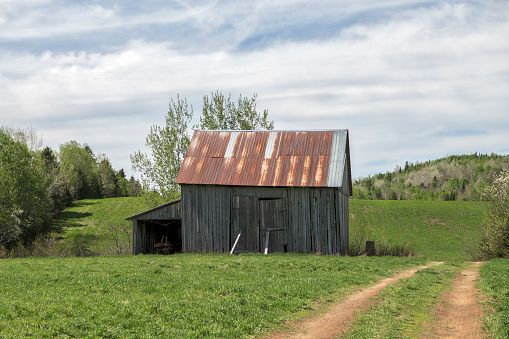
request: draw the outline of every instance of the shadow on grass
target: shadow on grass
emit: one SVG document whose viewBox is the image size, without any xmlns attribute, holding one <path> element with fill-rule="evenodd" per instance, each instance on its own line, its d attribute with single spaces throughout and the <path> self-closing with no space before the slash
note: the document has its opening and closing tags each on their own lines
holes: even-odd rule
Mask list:
<svg viewBox="0 0 509 339">
<path fill-rule="evenodd" d="M 61 212 L 53 222 L 53 224 L 51 228 L 51 232 L 57 233 L 59 234 L 63 233 L 66 228 L 70 228 L 86 226 L 85 219 L 91 217 L 93 213 L 85 212 L 65 211 Z"/>
<path fill-rule="evenodd" d="M 80 200 L 73 203 L 63 211 L 58 214 L 53 222 L 53 225 L 51 229 L 51 232 L 62 233 L 64 228 L 85 226 L 86 225 L 83 220 L 92 216 L 93 214 L 89 212 L 80 212 L 83 208 L 94 205 L 100 203 L 95 200 Z"/>
</svg>

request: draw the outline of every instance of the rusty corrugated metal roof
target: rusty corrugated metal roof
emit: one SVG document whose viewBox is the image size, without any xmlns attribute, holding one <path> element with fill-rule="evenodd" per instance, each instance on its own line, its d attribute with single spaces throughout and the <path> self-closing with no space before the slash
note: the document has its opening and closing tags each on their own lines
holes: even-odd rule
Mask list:
<svg viewBox="0 0 509 339">
<path fill-rule="evenodd" d="M 269 186 L 292 187 L 298 186 L 313 187 L 342 187 L 345 170 L 351 182 L 351 175 L 349 159 L 348 130 L 306 131 L 209 131 L 195 130 L 176 181 L 180 184 L 203 184 L 249 186 Z"/>
</svg>

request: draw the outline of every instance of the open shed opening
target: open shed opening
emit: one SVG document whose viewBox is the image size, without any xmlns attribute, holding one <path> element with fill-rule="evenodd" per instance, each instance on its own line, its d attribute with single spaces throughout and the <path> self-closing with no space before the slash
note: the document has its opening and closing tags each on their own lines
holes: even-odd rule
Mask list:
<svg viewBox="0 0 509 339">
<path fill-rule="evenodd" d="M 148 237 L 152 243 L 147 245 L 147 253 L 164 254 L 171 254 L 182 251 L 181 220 L 175 220 L 163 221 L 159 220 L 151 221 L 150 220 L 145 222 L 147 229 L 152 233 L 150 237 Z"/>
<path fill-rule="evenodd" d="M 138 253 L 149 254 L 170 254 L 182 252 L 182 224 L 181 220 L 142 220 L 138 221 L 136 238 L 137 240 L 134 245 L 138 248 Z"/>
<path fill-rule="evenodd" d="M 183 248 L 182 243 L 182 224 L 180 199 L 168 203 L 137 214 L 125 219 L 133 222 L 133 254 L 169 254 L 181 252 Z"/>
</svg>

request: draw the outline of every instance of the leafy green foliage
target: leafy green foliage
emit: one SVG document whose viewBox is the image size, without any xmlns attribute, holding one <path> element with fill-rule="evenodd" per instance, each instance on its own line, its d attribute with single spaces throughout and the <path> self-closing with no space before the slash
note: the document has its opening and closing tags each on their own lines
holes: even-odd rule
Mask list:
<svg viewBox="0 0 509 339">
<path fill-rule="evenodd" d="M 168 113 L 166 116 L 166 124 L 162 127 L 153 125 L 149 134 L 146 138 L 146 146 L 150 148 L 151 155 L 138 151 L 131 155 L 132 168 L 136 171 L 141 171 L 145 193 L 155 190 L 162 196 L 154 203 L 157 205 L 180 197 L 180 186 L 175 181 L 190 141 L 190 139 L 187 129 L 193 115 L 193 108 L 187 104 L 187 99 L 182 99 L 177 95 L 176 102 L 171 99 Z"/>
<path fill-rule="evenodd" d="M 128 196 L 131 187 L 131 194 L 139 192 L 136 188 L 139 183 L 133 178 L 128 183 L 123 170 L 115 172 L 106 156 L 102 154 L 96 156 L 88 145 L 81 145 L 75 141 L 70 141 L 61 145 L 58 153 L 47 147 L 41 150 L 42 142 L 32 128 L 23 130 L 10 127 L 0 127 L 0 201 L 0 246 L 4 246 L 21 248 L 28 244 L 49 226 L 50 219 L 76 199 L 122 196 Z"/>
<path fill-rule="evenodd" d="M 227 98 L 222 94 L 217 91 L 211 94 L 211 98 L 204 96 L 203 101 L 203 106 L 202 115 L 200 118 L 200 128 L 210 130 L 250 130 L 265 129 L 270 130 L 274 128 L 274 122 L 268 120 L 268 109 L 261 114 L 256 111 L 256 94 L 250 99 L 246 97 L 239 96 L 237 107 L 231 99 L 231 93 Z"/>
<path fill-rule="evenodd" d="M 485 259 L 498 257 L 509 258 L 509 196 L 508 192 L 509 186 L 509 171 L 504 171 L 494 180 L 493 184 L 487 187 L 484 192 L 484 195 L 489 202 L 485 221 L 485 235 L 481 243 L 481 252 Z"/>
<path fill-rule="evenodd" d="M 400 281 L 385 288 L 375 299 L 374 305 L 369 310 L 360 312 L 357 316 L 358 320 L 350 324 L 350 331 L 341 338 L 396 338 L 421 337 L 425 325 L 433 319 L 431 311 L 440 296 L 440 292 L 449 289 L 458 267 L 446 264 L 417 271 L 414 277 L 401 279 Z"/>
<path fill-rule="evenodd" d="M 509 338 L 509 259 L 496 258 L 485 263 L 481 266 L 480 273 L 481 278 L 479 286 L 487 296 L 491 297 L 490 306 L 494 311 L 488 313 L 483 323 L 493 338 Z"/>
<path fill-rule="evenodd" d="M 60 145 L 59 152 L 57 153 L 58 161 L 55 161 L 55 157 L 52 150 L 47 147 L 43 150 L 42 155 L 47 168 L 47 175 L 51 185 L 51 195 L 55 197 L 57 207 L 68 205 L 74 200 L 89 199 L 109 198 L 121 196 L 129 196 L 129 184 L 125 176 L 123 169 L 117 172 L 113 168 L 110 161 L 105 154 L 99 154 L 95 155 L 91 148 L 86 144 L 82 145 L 73 140 Z"/>
<path fill-rule="evenodd" d="M 43 172 L 43 165 L 39 158 L 23 143 L 15 140 L 1 128 L 0 130 L 0 245 L 9 244 L 21 238 L 33 235 L 42 229 L 48 220 L 49 205 L 47 203 L 47 187 Z"/>
<path fill-rule="evenodd" d="M 100 185 L 96 161 L 93 153 L 91 149 L 87 144 L 83 146 L 73 140 L 60 145 L 59 154 L 59 167 L 65 183 L 74 200 L 90 198 L 100 198 Z"/>
<path fill-rule="evenodd" d="M 98 167 L 98 171 L 101 188 L 101 196 L 105 198 L 111 198 L 115 197 L 117 184 L 117 179 L 114 171 L 108 159 L 104 157 L 99 163 Z"/>
<path fill-rule="evenodd" d="M 157 337 L 184 338 L 221 337 L 235 338 L 266 333 L 299 311 L 314 308 L 313 302 L 331 294 L 343 295 L 393 273 L 402 268 L 424 263 L 422 259 L 410 258 L 375 258 L 280 254 L 235 256 L 212 254 L 186 254 L 169 256 L 139 256 L 49 259 L 30 258 L 5 260 L 0 267 L 0 337 L 5 338 L 33 337 L 44 338 L 66 337 L 139 338 Z"/>
<path fill-rule="evenodd" d="M 482 236 L 482 225 L 485 203 L 460 201 L 447 202 L 439 201 L 380 201 L 351 199 L 350 204 L 350 241 L 354 246 L 357 242 L 361 243 L 356 247 L 365 246 L 365 240 L 371 240 L 382 244 L 388 242 L 394 245 L 407 246 L 419 254 L 433 260 L 471 260 L 471 255 L 475 251 Z"/>
<path fill-rule="evenodd" d="M 450 156 L 436 160 L 413 164 L 406 161 L 404 169 L 396 165 L 394 172 L 380 173 L 371 177 L 355 179 L 353 187 L 353 197 L 359 199 L 390 200 L 439 200 L 443 201 L 460 200 L 476 201 L 484 199 L 482 193 L 485 187 L 490 185 L 503 168 L 509 171 L 509 155 L 503 156 L 494 154 L 484 155 L 478 153 L 469 155 Z"/>
</svg>

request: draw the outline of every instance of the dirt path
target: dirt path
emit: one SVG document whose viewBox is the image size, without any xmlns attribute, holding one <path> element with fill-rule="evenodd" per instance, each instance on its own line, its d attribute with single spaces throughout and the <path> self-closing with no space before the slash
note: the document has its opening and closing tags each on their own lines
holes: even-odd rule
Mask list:
<svg viewBox="0 0 509 339">
<path fill-rule="evenodd" d="M 470 267 L 460 272 L 453 283 L 451 291 L 444 293 L 443 303 L 438 308 L 436 312 L 438 322 L 431 331 L 432 336 L 436 338 L 484 338 L 485 336 L 482 331 L 482 320 L 483 314 L 482 307 L 478 302 L 479 291 L 475 288 L 479 275 L 479 268 L 482 263 L 474 263 Z"/>
<path fill-rule="evenodd" d="M 369 299 L 377 294 L 388 285 L 394 283 L 403 278 L 410 277 L 419 270 L 436 265 L 441 263 L 436 262 L 425 266 L 421 266 L 406 270 L 392 277 L 383 279 L 374 285 L 356 292 L 346 297 L 346 299 L 335 305 L 325 313 L 320 315 L 319 317 L 306 319 L 302 322 L 294 325 L 289 332 L 277 333 L 268 338 L 272 339 L 295 338 L 308 338 L 312 339 L 327 338 L 334 338 L 338 335 L 343 333 L 349 323 L 355 320 L 355 312 L 359 310 L 365 310 L 369 308 Z"/>
</svg>

